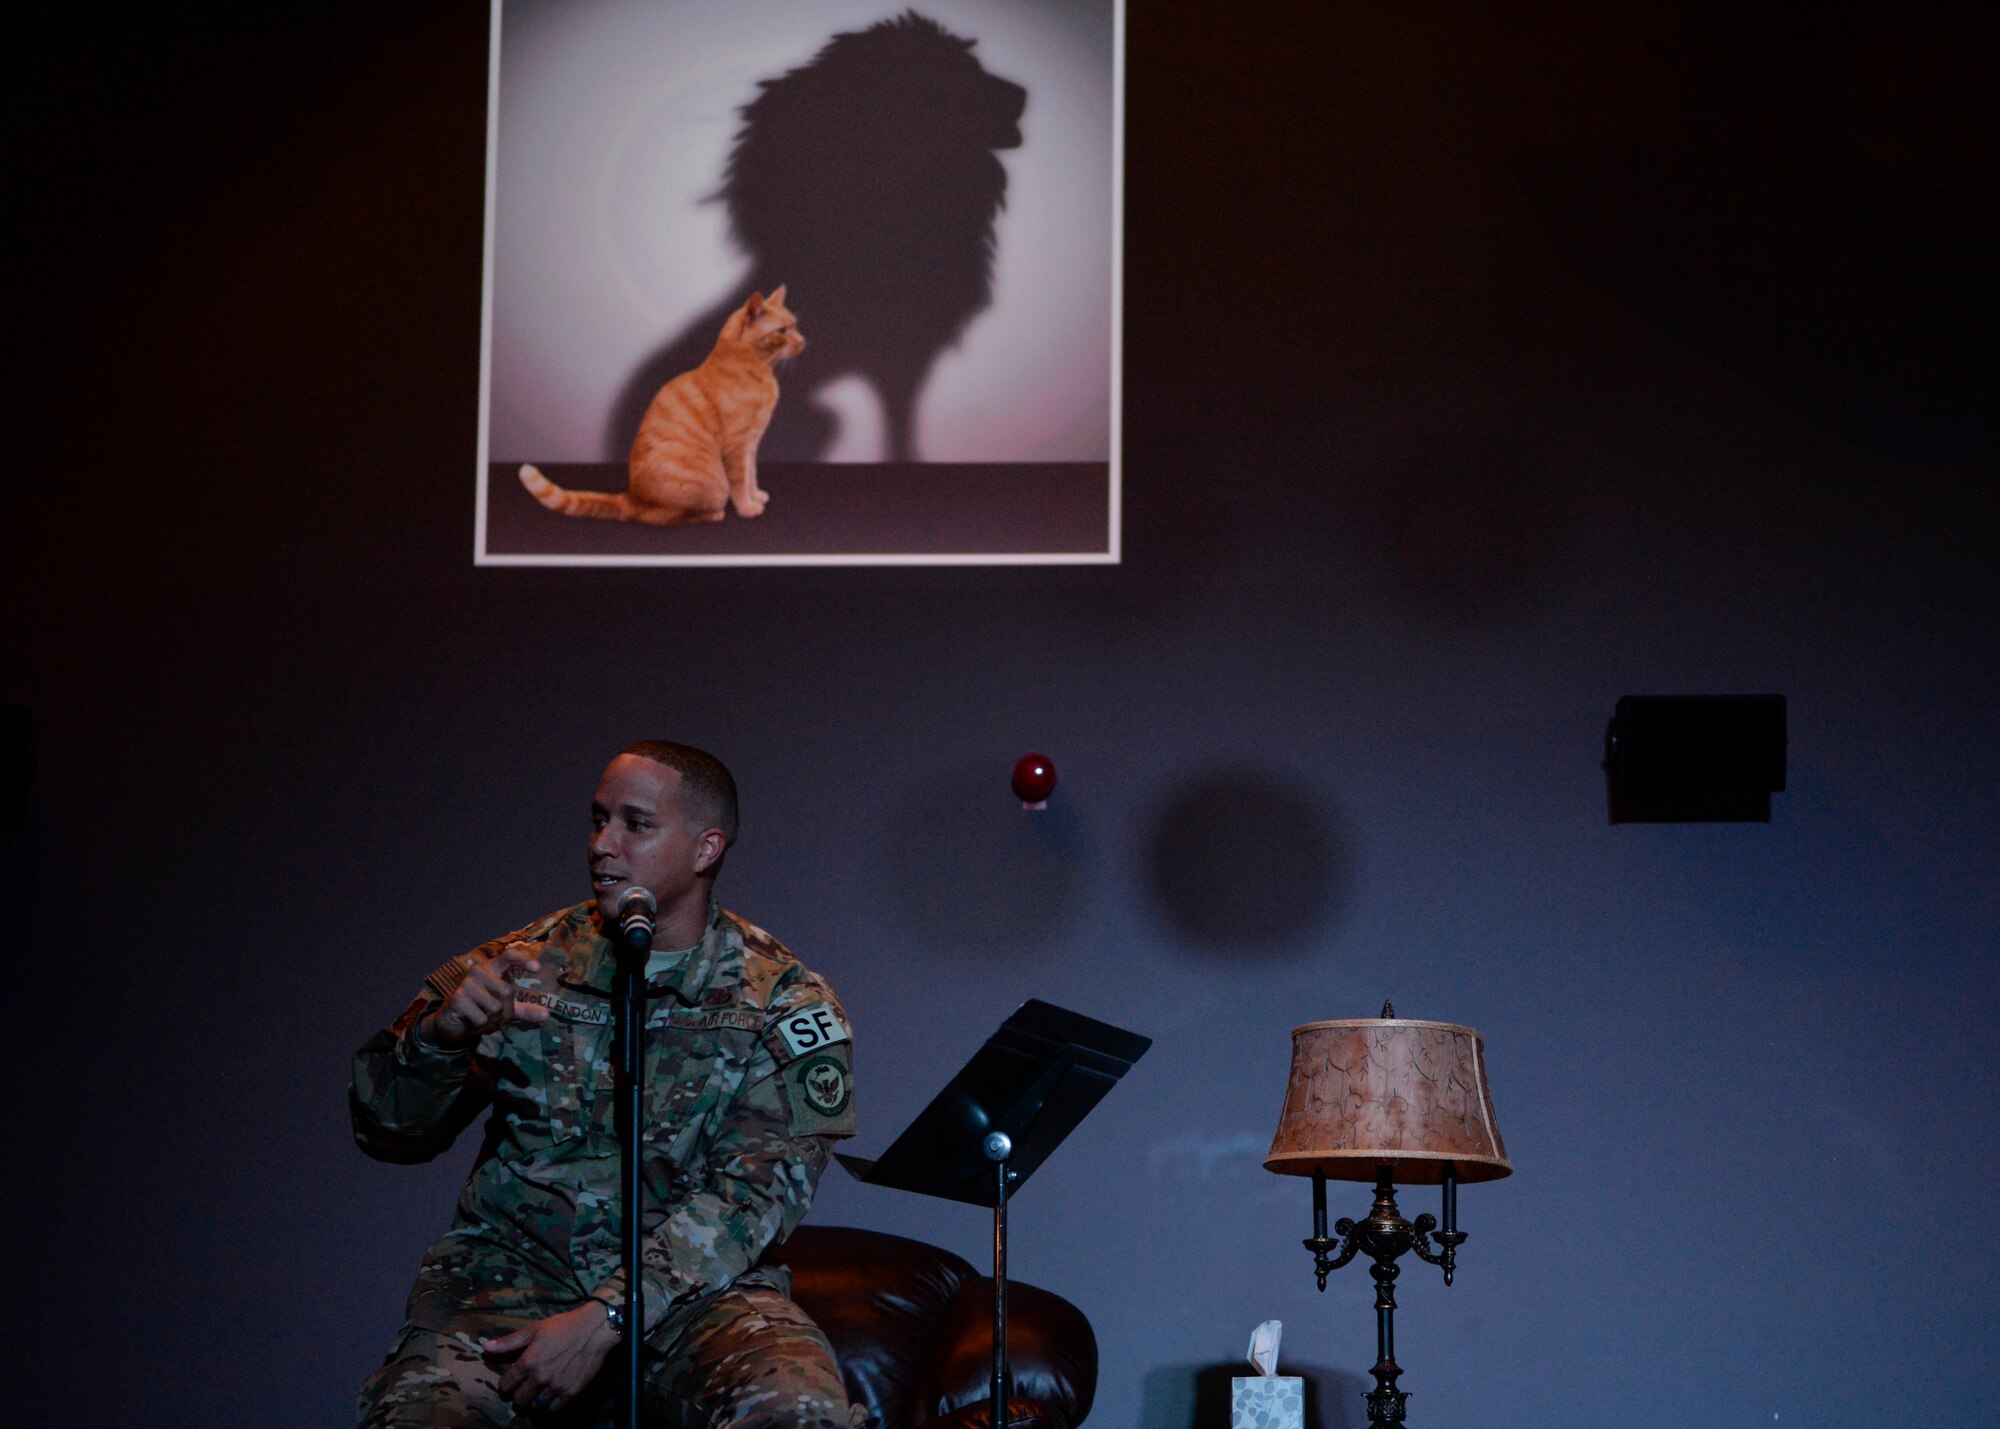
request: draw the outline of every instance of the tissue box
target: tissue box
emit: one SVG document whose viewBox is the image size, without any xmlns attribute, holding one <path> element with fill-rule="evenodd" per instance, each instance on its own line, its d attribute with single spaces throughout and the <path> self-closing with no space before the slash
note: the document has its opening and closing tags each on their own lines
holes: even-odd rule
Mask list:
<svg viewBox="0 0 2000 1429">
<path fill-rule="evenodd" d="M 1231 1429 L 1303 1429 L 1303 1381 L 1301 1377 L 1281 1376 L 1258 1376 L 1232 1379 Z"/>
</svg>

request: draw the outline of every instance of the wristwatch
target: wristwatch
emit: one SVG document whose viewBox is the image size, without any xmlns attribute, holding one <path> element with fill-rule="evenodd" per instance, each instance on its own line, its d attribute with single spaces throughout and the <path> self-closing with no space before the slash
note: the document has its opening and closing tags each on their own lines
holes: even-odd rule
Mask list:
<svg viewBox="0 0 2000 1429">
<path fill-rule="evenodd" d="M 616 1337 L 621 1340 L 625 1337 L 626 1327 L 624 1310 L 620 1305 L 610 1302 L 602 1302 L 605 1306 L 607 1320 Z"/>
</svg>

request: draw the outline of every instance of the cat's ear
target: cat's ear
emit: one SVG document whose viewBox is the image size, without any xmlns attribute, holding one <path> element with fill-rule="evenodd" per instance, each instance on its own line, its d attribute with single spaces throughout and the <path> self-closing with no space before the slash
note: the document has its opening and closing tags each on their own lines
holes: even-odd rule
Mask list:
<svg viewBox="0 0 2000 1429">
<path fill-rule="evenodd" d="M 765 303 L 762 293 L 753 291 L 744 309 L 746 322 L 754 322 L 761 316 Z"/>
<path fill-rule="evenodd" d="M 768 300 L 769 304 L 773 306 L 783 306 L 787 291 L 787 285 L 781 284 L 773 291 Z"/>
</svg>

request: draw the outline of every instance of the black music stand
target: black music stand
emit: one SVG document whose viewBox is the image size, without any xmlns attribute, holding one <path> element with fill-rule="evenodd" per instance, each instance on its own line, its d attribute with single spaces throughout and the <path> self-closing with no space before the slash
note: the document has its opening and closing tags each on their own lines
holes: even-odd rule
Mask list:
<svg viewBox="0 0 2000 1429">
<path fill-rule="evenodd" d="M 877 1160 L 839 1154 L 838 1160 L 861 1181 L 992 1208 L 994 1216 L 994 1313 L 991 1429 L 1006 1429 L 1011 1386 L 1007 1353 L 1006 1298 L 1007 1203 L 1012 1193 L 1035 1171 L 1150 1046 L 1151 1040 L 1039 1000 L 1031 999 L 1014 1012 Z"/>
</svg>

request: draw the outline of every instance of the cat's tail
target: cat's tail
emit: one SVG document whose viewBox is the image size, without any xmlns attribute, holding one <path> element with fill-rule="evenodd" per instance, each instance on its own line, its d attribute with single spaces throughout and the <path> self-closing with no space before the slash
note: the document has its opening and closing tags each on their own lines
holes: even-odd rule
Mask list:
<svg viewBox="0 0 2000 1429">
<path fill-rule="evenodd" d="M 553 483 L 532 464 L 524 464 L 519 471 L 519 479 L 528 492 L 542 505 L 552 511 L 569 516 L 613 520 L 633 519 L 633 514 L 629 494 L 567 490 Z"/>
</svg>

